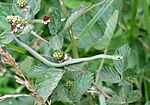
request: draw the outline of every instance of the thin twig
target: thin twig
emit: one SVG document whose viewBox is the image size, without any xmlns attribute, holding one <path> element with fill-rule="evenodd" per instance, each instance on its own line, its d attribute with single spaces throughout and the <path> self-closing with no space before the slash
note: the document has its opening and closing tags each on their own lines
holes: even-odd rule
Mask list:
<svg viewBox="0 0 150 105">
<path fill-rule="evenodd" d="M 96 4 L 94 4 L 85 10 L 83 14 L 81 15 L 83 15 L 89 12 L 93 9 L 101 5 L 106 3 L 108 0 L 104 0 Z"/>
<path fill-rule="evenodd" d="M 30 33 L 44 42 L 48 44 L 50 44 L 48 41 L 38 35 L 37 34 L 36 32 L 32 31 Z"/>
<path fill-rule="evenodd" d="M 8 95 L 0 96 L 0 101 L 2 101 L 8 98 L 14 98 L 21 97 L 24 96 L 22 97 L 32 96 L 28 94 L 13 94 L 15 95 L 6 94 Z"/>
<path fill-rule="evenodd" d="M 93 82 L 92 83 L 92 84 L 98 92 L 102 94 L 104 97 L 109 98 L 111 97 L 103 91 L 99 89 L 97 85 Z"/>
<path fill-rule="evenodd" d="M 100 72 L 102 68 L 104 63 L 104 59 L 102 59 L 97 73 L 95 83 L 96 84 L 98 83 L 99 75 L 100 77 Z M 104 50 L 104 54 L 106 54 L 108 49 L 107 48 Z"/>
</svg>

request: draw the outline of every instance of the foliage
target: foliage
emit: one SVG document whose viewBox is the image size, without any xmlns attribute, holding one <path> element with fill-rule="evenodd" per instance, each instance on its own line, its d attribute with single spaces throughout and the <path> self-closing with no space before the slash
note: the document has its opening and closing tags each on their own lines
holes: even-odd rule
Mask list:
<svg viewBox="0 0 150 105">
<path fill-rule="evenodd" d="M 0 105 L 6 105 L 11 104 L 18 105 L 22 104 L 27 105 L 97 105 L 149 105 L 150 97 L 150 93 L 149 89 L 150 83 L 150 59 L 150 39 L 150 32 L 149 25 L 150 27 L 149 14 L 149 0 L 132 0 L 83 0 L 25 0 L 26 5 L 20 8 L 16 2 L 19 0 L 0 0 L 0 59 L 1 63 L 0 70 Z M 24 22 L 20 21 L 9 22 L 6 16 L 12 16 L 20 16 Z M 26 94 L 31 96 L 11 97 L 6 94 Z M 4 54 L 9 54 L 14 58 L 17 63 L 12 63 Z M 21 78 L 18 70 L 21 69 L 23 73 Z M 8 96 L 3 101 L 2 96 Z M 66 83 L 69 83 L 69 88 L 66 87 Z M 18 69 L 16 70 L 11 66 L 13 66 Z M 146 18 L 146 22 L 142 21 Z M 57 55 L 53 53 L 57 51 Z M 78 59 L 75 55 L 79 55 Z"/>
</svg>

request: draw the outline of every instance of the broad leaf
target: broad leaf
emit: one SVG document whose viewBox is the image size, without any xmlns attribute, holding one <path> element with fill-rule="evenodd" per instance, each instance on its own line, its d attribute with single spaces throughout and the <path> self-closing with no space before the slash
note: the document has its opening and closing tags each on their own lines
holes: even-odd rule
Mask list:
<svg viewBox="0 0 150 105">
<path fill-rule="evenodd" d="M 87 66 L 87 62 L 82 62 L 84 63 L 80 63 L 71 65 L 65 67 L 66 70 L 71 71 L 78 71 L 86 69 L 88 65 Z"/>
<path fill-rule="evenodd" d="M 19 15 L 25 18 L 26 19 L 31 19 L 39 12 L 40 8 L 40 6 L 41 0 L 27 0 L 27 2 L 29 6 L 30 7 L 26 10 L 28 11 L 24 11 L 19 8 L 16 4 L 17 0 L 13 0 L 13 3 L 12 8 L 15 15 Z"/>
<path fill-rule="evenodd" d="M 100 73 L 100 78 L 103 82 L 104 81 L 112 83 L 119 83 L 121 80 L 121 78 L 119 74 L 115 68 L 113 67 L 105 67 L 107 68 L 103 68 Z"/>
<path fill-rule="evenodd" d="M 129 50 L 130 52 L 128 45 L 125 45 L 116 50 L 114 55 L 119 55 L 124 57 L 124 58 L 120 60 L 116 60 L 112 61 L 114 62 L 114 65 L 116 69 L 120 75 L 123 75 L 123 73 L 126 69 L 128 65 L 127 62 L 128 64 L 128 60 Z"/>
<path fill-rule="evenodd" d="M 50 47 L 54 50 L 60 50 L 62 48 L 64 41 L 63 36 L 61 34 L 57 35 L 51 36 L 50 42 L 51 46 Z"/>
<path fill-rule="evenodd" d="M 122 105 L 126 104 L 126 103 L 125 99 L 119 96 L 115 95 L 111 97 L 112 98 L 107 99 L 106 103 L 107 101 L 107 104 L 112 105 Z"/>
<path fill-rule="evenodd" d="M 91 11 L 91 13 L 88 13 L 88 14 L 84 16 L 79 19 L 78 20 L 73 26 L 73 29 L 76 36 L 77 34 L 80 39 L 80 41 L 78 41 L 78 46 L 81 48 L 89 48 L 94 47 L 92 46 L 96 44 L 94 43 L 102 39 L 103 36 L 106 29 L 108 20 L 109 20 L 115 11 L 119 11 L 121 6 L 122 0 L 111 0 L 106 3 L 106 5 L 104 5 L 98 8 Z M 82 28 L 85 27 L 84 29 Z"/>
<path fill-rule="evenodd" d="M 50 94 L 51 96 L 51 94 L 58 84 L 59 81 L 62 77 L 63 73 L 62 69 L 52 68 L 49 67 L 42 64 L 35 66 L 31 69 L 30 77 L 31 75 L 34 79 L 35 77 L 35 85 L 38 90 L 39 94 L 44 97 L 45 102 Z"/>
<path fill-rule="evenodd" d="M 79 101 L 81 97 L 87 89 L 89 89 L 93 80 L 93 74 L 89 72 L 86 72 L 82 74 L 81 72 L 78 76 L 77 74 L 77 77 L 75 79 L 74 83 L 73 81 L 73 86 L 70 91 L 70 100 L 73 102 L 79 102 Z"/>
<path fill-rule="evenodd" d="M 13 34 L 8 31 L 6 31 L 0 34 L 0 47 L 6 46 L 4 45 L 11 43 L 9 42 L 13 41 L 12 35 Z"/>
<path fill-rule="evenodd" d="M 139 100 L 142 96 L 141 92 L 138 90 L 134 90 L 132 91 L 131 91 L 130 95 L 127 99 L 128 104 L 129 103 L 133 103 Z"/>
<path fill-rule="evenodd" d="M 109 44 L 112 38 L 117 24 L 119 13 L 120 12 L 116 10 L 106 24 L 107 25 L 106 29 L 104 33 L 104 36 L 95 43 L 94 47 L 95 49 L 100 50 L 108 47 Z"/>
<path fill-rule="evenodd" d="M 51 19 L 48 25 L 50 33 L 52 34 L 50 35 L 56 35 L 62 30 L 64 25 L 64 21 L 61 20 L 61 14 L 59 10 L 56 10 L 52 16 L 51 15 Z"/>
</svg>

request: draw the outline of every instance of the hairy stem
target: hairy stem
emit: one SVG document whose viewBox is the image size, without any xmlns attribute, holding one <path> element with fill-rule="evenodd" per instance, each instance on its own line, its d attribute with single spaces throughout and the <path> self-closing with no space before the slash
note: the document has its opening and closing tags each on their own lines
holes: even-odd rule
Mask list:
<svg viewBox="0 0 150 105">
<path fill-rule="evenodd" d="M 123 58 L 122 56 L 108 55 L 102 54 L 90 57 L 84 58 L 82 58 L 70 59 L 64 62 L 60 63 L 56 63 L 49 61 L 43 57 L 27 45 L 26 44 L 22 42 L 17 38 L 16 37 L 15 35 L 12 35 L 15 41 L 22 47 L 28 51 L 36 58 L 45 64 L 49 66 L 58 67 L 64 67 L 62 66 L 73 64 L 82 62 L 87 61 L 88 61 L 101 58 L 105 58 L 110 59 L 119 60 Z"/>
<path fill-rule="evenodd" d="M 72 51 L 73 56 L 74 58 L 78 58 L 79 57 L 78 52 L 76 40 L 75 40 L 73 32 L 71 25 L 68 29 L 68 33 L 71 41 Z M 64 4 L 64 0 L 59 0 L 61 8 L 62 8 L 62 11 L 65 17 L 69 16 L 68 15 L 67 9 L 66 8 Z"/>
<path fill-rule="evenodd" d="M 48 44 L 50 44 L 48 41 L 38 35 L 37 34 L 36 32 L 32 31 L 30 33 L 39 39 Z"/>
</svg>

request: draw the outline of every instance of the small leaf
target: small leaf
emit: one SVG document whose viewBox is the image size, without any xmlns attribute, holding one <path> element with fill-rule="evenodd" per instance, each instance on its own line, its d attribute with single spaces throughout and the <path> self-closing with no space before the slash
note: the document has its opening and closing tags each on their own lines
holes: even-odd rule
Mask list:
<svg viewBox="0 0 150 105">
<path fill-rule="evenodd" d="M 101 71 L 101 76 L 100 77 L 102 81 L 106 81 L 112 83 L 119 83 L 121 80 L 120 76 L 114 67 L 106 67 L 108 68 L 103 68 Z"/>
<path fill-rule="evenodd" d="M 141 92 L 138 90 L 134 90 L 132 91 L 131 91 L 130 95 L 127 99 L 128 104 L 129 103 L 133 103 L 139 100 L 142 96 Z"/>
<path fill-rule="evenodd" d="M 11 43 L 9 42 L 13 41 L 12 35 L 13 34 L 8 31 L 6 31 L 0 34 L 0 47 L 6 46 L 4 45 Z"/>
<path fill-rule="evenodd" d="M 49 96 L 50 95 L 51 95 L 53 91 L 56 87 L 57 86 L 59 81 L 62 77 L 63 76 L 63 72 L 62 69 L 52 68 L 49 67 L 45 65 L 41 64 L 40 65 L 34 66 L 31 70 L 30 76 L 34 77 L 35 79 L 35 85 L 40 95 L 43 96 L 45 101 L 46 101 Z"/>
<path fill-rule="evenodd" d="M 64 40 L 62 35 L 60 34 L 58 35 L 52 36 L 50 40 L 51 48 L 54 50 L 60 50 L 62 48 Z"/>
<path fill-rule="evenodd" d="M 105 98 L 103 95 L 100 95 L 99 98 L 100 105 L 106 105 Z"/>
<path fill-rule="evenodd" d="M 112 105 L 122 105 L 126 104 L 126 103 L 125 99 L 119 96 L 115 95 L 111 97 L 112 98 L 107 99 L 106 103 L 107 101 L 107 104 Z"/>
<path fill-rule="evenodd" d="M 127 62 L 128 64 L 128 60 L 129 50 L 130 52 L 128 45 L 125 45 L 116 50 L 114 55 L 119 55 L 124 57 L 124 58 L 120 60 L 116 60 L 112 61 L 114 62 L 114 65 L 119 74 L 122 76 L 124 71 L 125 71 L 128 65 Z"/>
<path fill-rule="evenodd" d="M 79 101 L 81 97 L 87 89 L 89 89 L 93 80 L 93 74 L 89 72 L 86 72 L 82 74 L 81 72 L 78 76 L 77 74 L 77 77 L 75 78 L 75 82 L 74 80 L 73 85 L 70 91 L 70 100 L 73 102 L 79 102 Z"/>
</svg>

